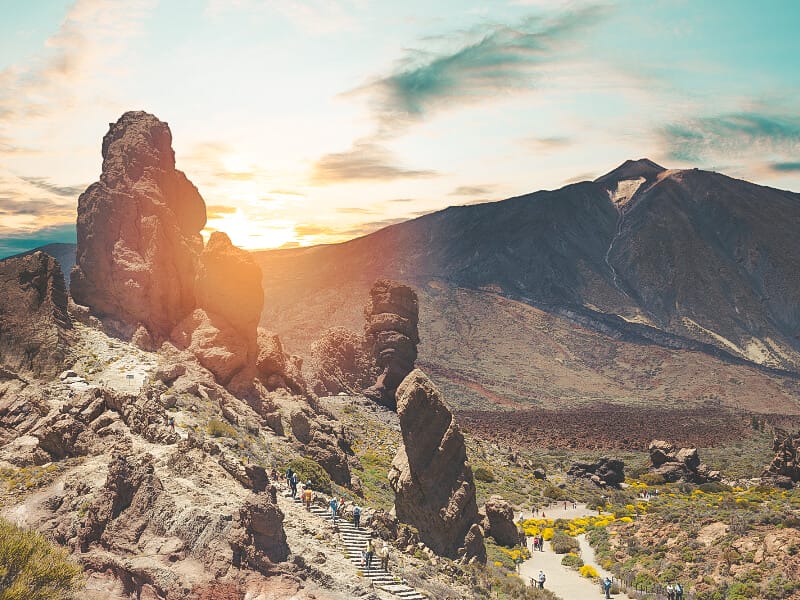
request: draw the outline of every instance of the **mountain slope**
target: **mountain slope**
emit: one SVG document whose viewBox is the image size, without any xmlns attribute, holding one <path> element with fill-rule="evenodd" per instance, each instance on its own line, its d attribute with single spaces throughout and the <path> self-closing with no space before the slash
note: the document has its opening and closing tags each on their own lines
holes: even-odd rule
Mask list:
<svg viewBox="0 0 800 600">
<path fill-rule="evenodd" d="M 542 339 L 516 340 L 513 345 L 491 340 L 491 330 L 526 331 L 532 318 L 529 307 L 556 316 L 554 329 L 592 337 L 591 348 L 608 343 L 609 337 L 634 346 L 641 355 L 661 355 L 662 347 L 691 353 L 695 364 L 751 364 L 796 374 L 800 371 L 800 314 L 793 298 L 800 296 L 800 252 L 793 240 L 800 227 L 800 196 L 703 171 L 668 171 L 648 160 L 630 161 L 597 180 L 492 203 L 448 208 L 342 244 L 256 253 L 264 274 L 266 304 L 262 324 L 279 332 L 290 348 L 303 353 L 324 328 L 340 324 L 359 330 L 363 325 L 360 312 L 372 281 L 384 275 L 415 285 L 421 292 L 421 360 L 433 371 L 447 372 L 464 351 L 464 324 L 484 329 L 486 342 L 461 364 L 478 386 L 494 380 L 498 363 L 522 373 L 533 356 L 542 356 Z M 541 387 L 523 375 L 511 396 L 528 401 L 540 396 Z M 544 396 L 577 398 L 587 379 L 580 377 L 571 387 L 555 386 Z M 764 385 L 793 386 L 788 378 L 753 369 Z M 599 354 L 588 358 L 587 367 L 597 373 L 617 365 Z M 469 307 L 456 307 L 439 296 L 469 297 Z M 466 385 L 453 382 L 469 404 L 478 401 Z M 501 314 L 510 301 L 520 305 L 512 318 Z M 686 376 L 685 367 L 675 367 L 676 381 Z M 607 387 L 605 397 L 625 396 Z M 480 304 L 482 319 L 469 318 Z M 567 370 L 565 377 L 575 377 L 579 372 Z"/>
</svg>

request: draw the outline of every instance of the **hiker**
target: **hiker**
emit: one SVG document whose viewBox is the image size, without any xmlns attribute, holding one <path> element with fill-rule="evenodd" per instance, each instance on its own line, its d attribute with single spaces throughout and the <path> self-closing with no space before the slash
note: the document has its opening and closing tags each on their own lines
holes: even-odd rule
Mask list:
<svg viewBox="0 0 800 600">
<path fill-rule="evenodd" d="M 671 583 L 666 586 L 666 592 L 667 600 L 675 600 L 674 589 Z"/>
<path fill-rule="evenodd" d="M 610 593 L 612 585 L 612 580 L 607 576 L 604 581 L 603 583 L 603 587 L 605 592 L 605 596 L 606 600 L 611 598 Z"/>
<path fill-rule="evenodd" d="M 577 502 L 573 500 L 573 509 L 577 509 Z"/>
<path fill-rule="evenodd" d="M 173 433 L 175 432 L 175 421 L 174 416 L 170 416 L 168 420 L 168 423 Z"/>
<path fill-rule="evenodd" d="M 360 527 L 360 523 L 361 509 L 360 507 L 357 503 L 354 507 L 353 512 L 353 520 L 355 528 L 359 528 Z"/>
<path fill-rule="evenodd" d="M 388 571 L 389 553 L 390 553 L 388 543 L 384 541 L 380 551 L 381 567 L 384 571 Z"/>
<path fill-rule="evenodd" d="M 268 489 L 270 497 L 272 503 L 277 504 L 277 491 L 278 491 L 276 486 L 274 483 L 270 483 L 270 485 Z"/>
<path fill-rule="evenodd" d="M 311 504 L 313 493 L 312 495 L 312 490 L 310 485 L 305 485 L 303 493 L 303 500 L 307 511 L 310 511 Z"/>
<path fill-rule="evenodd" d="M 299 478 L 297 473 L 293 473 L 291 477 L 290 483 L 291 489 L 291 495 L 292 499 L 295 499 L 297 495 L 297 487 L 299 482 Z"/>
<path fill-rule="evenodd" d="M 273 467 L 270 474 L 270 480 L 274 482 L 278 482 L 278 475 L 277 471 L 275 467 Z"/>
<path fill-rule="evenodd" d="M 369 537 L 365 545 L 365 567 L 370 570 L 374 552 L 374 543 L 371 537 Z"/>
<path fill-rule="evenodd" d="M 329 503 L 330 508 L 331 512 L 332 520 L 336 523 L 338 504 L 338 502 L 335 496 L 332 496 Z"/>
<path fill-rule="evenodd" d="M 683 600 L 683 589 L 681 584 L 679 583 L 675 583 L 674 587 L 675 595 L 675 600 Z"/>
<path fill-rule="evenodd" d="M 567 503 L 565 500 L 564 505 L 564 509 L 566 512 L 567 508 Z"/>
<path fill-rule="evenodd" d="M 544 585 L 546 578 L 545 573 L 541 570 L 540 570 L 537 577 L 538 582 L 539 586 L 539 589 L 544 589 Z"/>
<path fill-rule="evenodd" d="M 291 467 L 287 469 L 286 473 L 286 477 L 287 487 L 291 489 L 291 484 L 294 473 L 293 469 Z"/>
</svg>

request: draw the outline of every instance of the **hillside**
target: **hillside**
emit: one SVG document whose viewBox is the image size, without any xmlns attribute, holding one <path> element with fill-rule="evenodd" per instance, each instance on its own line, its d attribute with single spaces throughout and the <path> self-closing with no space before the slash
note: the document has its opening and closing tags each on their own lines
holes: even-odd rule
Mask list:
<svg viewBox="0 0 800 600">
<path fill-rule="evenodd" d="M 596 401 L 698 401 L 709 397 L 756 410 L 796 406 L 796 375 L 800 370 L 800 313 L 792 300 L 800 291 L 800 252 L 792 241 L 800 223 L 800 196 L 703 171 L 668 171 L 645 159 L 625 164 L 597 180 L 492 203 L 448 208 L 342 244 L 255 253 L 264 273 L 265 305 L 261 324 L 280 333 L 290 350 L 304 354 L 322 330 L 340 324 L 359 331 L 363 326 L 362 310 L 370 284 L 378 277 L 390 277 L 414 285 L 420 293 L 421 363 L 436 375 L 438 382 L 470 406 Z"/>
</svg>

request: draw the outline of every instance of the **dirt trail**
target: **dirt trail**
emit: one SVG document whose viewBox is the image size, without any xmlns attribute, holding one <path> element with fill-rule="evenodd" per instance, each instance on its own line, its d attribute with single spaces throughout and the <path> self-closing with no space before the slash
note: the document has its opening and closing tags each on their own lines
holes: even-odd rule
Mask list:
<svg viewBox="0 0 800 600">
<path fill-rule="evenodd" d="M 595 581 L 580 576 L 578 571 L 561 565 L 562 555 L 554 553 L 549 544 L 545 544 L 545 551 L 532 551 L 532 538 L 529 543 L 532 557 L 520 564 L 520 575 L 526 583 L 531 584 L 531 580 L 536 578 L 541 569 L 546 575 L 545 588 L 552 591 L 564 600 L 584 600 L 592 598 L 604 598 L 603 592 Z M 563 503 L 551 505 L 543 510 L 547 518 L 563 518 L 570 519 L 586 517 L 597 513 L 587 508 L 585 504 L 579 504 L 574 509 L 569 502 L 565 511 Z M 596 565 L 594 553 L 583 535 L 577 537 L 584 563 L 594 566 L 602 578 L 611 574 Z M 631 598 L 625 594 L 621 593 L 614 596 L 617 600 Z M 522 512 L 524 519 L 535 518 L 531 512 Z"/>
</svg>

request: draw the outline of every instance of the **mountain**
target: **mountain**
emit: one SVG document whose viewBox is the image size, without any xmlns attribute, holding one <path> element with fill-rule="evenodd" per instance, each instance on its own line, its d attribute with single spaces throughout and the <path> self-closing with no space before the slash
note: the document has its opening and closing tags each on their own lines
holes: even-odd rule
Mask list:
<svg viewBox="0 0 800 600">
<path fill-rule="evenodd" d="M 362 310 L 370 284 L 379 277 L 389 277 L 413 285 L 420 293 L 421 362 L 465 405 L 550 403 L 649 398 L 653 401 L 691 401 L 706 397 L 765 410 L 770 403 L 796 407 L 796 377 L 800 372 L 800 252 L 794 239 L 800 227 L 800 195 L 700 170 L 668 170 L 646 159 L 628 161 L 599 179 L 485 204 L 452 207 L 340 244 L 256 253 L 263 270 L 266 303 L 262 323 L 278 332 L 292 350 L 303 354 L 323 329 L 340 324 L 360 331 L 363 326 Z"/>
</svg>

